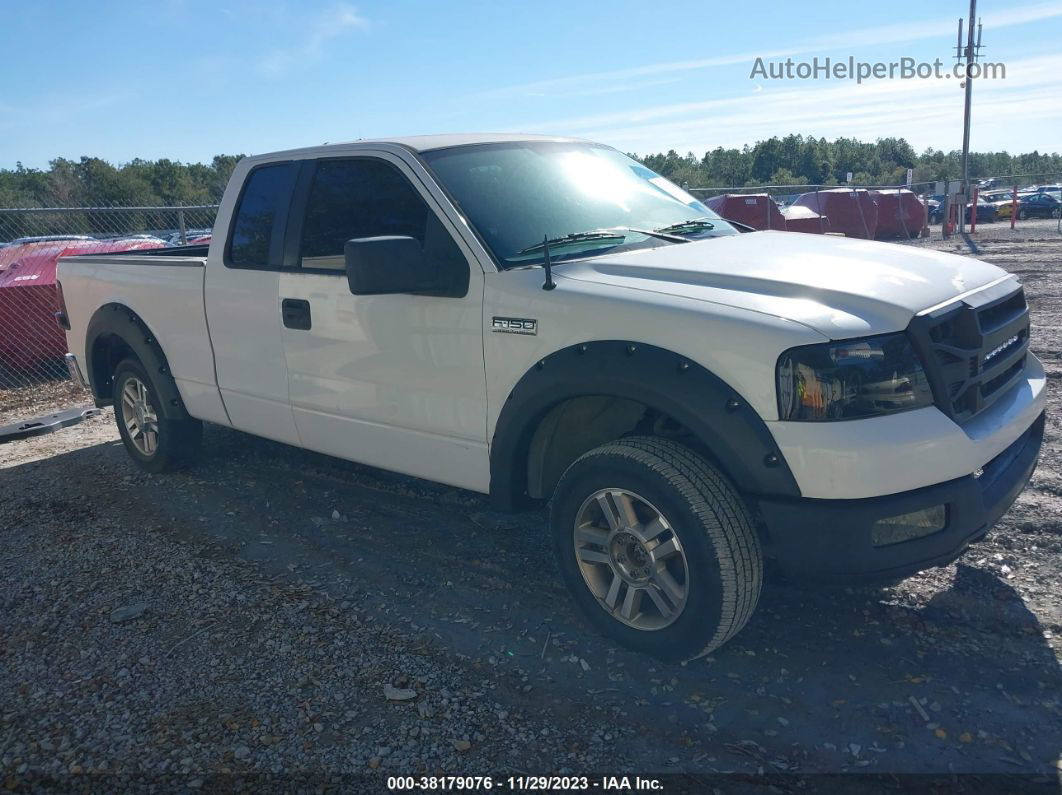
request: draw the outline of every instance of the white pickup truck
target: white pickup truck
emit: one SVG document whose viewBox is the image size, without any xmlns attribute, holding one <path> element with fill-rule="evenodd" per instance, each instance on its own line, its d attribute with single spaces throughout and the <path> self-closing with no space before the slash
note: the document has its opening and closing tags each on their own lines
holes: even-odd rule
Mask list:
<svg viewBox="0 0 1062 795">
<path fill-rule="evenodd" d="M 134 462 L 154 473 L 190 464 L 205 421 L 285 443 L 483 493 L 510 510 L 547 504 L 561 574 L 588 620 L 621 643 L 669 659 L 689 658 L 716 648 L 742 629 L 758 602 L 765 559 L 796 576 L 896 578 L 953 560 L 988 531 L 1023 489 L 1036 464 L 1044 429 L 1045 371 L 1029 349 L 1029 314 L 1017 278 L 981 261 L 911 247 L 784 232 L 742 233 L 684 191 L 612 148 L 578 140 L 524 136 L 453 135 L 353 142 L 249 157 L 238 164 L 222 200 L 209 246 L 65 258 L 59 267 L 71 370 L 88 383 L 99 405 L 113 405 L 119 431 Z"/>
</svg>

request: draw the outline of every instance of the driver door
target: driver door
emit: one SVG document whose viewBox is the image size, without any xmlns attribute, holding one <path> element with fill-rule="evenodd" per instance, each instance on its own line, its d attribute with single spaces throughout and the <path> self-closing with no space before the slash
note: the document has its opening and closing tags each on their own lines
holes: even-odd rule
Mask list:
<svg viewBox="0 0 1062 795">
<path fill-rule="evenodd" d="M 296 426 L 305 448 L 465 488 L 486 491 L 490 485 L 486 431 L 486 394 L 481 313 L 483 274 L 405 163 L 389 152 L 372 155 L 305 162 L 299 182 L 304 199 L 296 202 L 289 246 L 298 246 L 293 266 L 280 274 L 280 298 L 285 310 L 282 333 L 290 396 Z M 419 240 L 431 257 L 458 257 L 469 276 L 463 295 L 352 295 L 347 284 L 343 250 L 347 239 L 406 234 Z"/>
</svg>

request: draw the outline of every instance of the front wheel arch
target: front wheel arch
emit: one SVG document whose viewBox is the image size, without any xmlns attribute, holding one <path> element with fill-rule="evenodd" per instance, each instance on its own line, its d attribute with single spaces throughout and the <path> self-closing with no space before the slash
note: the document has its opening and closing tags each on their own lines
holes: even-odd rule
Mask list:
<svg viewBox="0 0 1062 795">
<path fill-rule="evenodd" d="M 491 474 L 490 493 L 495 504 L 504 509 L 530 508 L 551 494 L 547 487 L 538 494 L 531 494 L 530 468 L 532 445 L 539 427 L 556 407 L 568 401 L 590 397 L 601 397 L 643 405 L 656 416 L 667 418 L 689 436 L 688 442 L 710 456 L 742 492 L 801 496 L 796 481 L 767 426 L 743 396 L 703 366 L 667 349 L 632 341 L 610 340 L 577 344 L 559 350 L 540 360 L 514 385 L 496 422 L 491 447 L 490 466 Z M 630 430 L 641 433 L 647 430 L 644 426 Z M 598 445 L 609 439 L 595 439 Z"/>
</svg>

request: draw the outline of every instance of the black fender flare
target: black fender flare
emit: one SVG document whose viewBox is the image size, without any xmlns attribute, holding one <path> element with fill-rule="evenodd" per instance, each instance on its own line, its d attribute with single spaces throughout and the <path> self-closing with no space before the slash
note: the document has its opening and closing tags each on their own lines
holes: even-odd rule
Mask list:
<svg viewBox="0 0 1062 795">
<path fill-rule="evenodd" d="M 134 312 L 123 304 L 109 303 L 98 308 L 88 323 L 86 333 L 86 355 L 90 358 L 85 367 L 92 393 L 98 406 L 109 405 L 114 401 L 106 395 L 105 386 L 109 386 L 112 373 L 100 370 L 94 356 L 97 342 L 102 338 L 118 337 L 149 372 L 156 376 L 155 381 L 160 394 L 160 404 L 157 408 L 164 418 L 176 420 L 188 419 L 188 415 L 172 375 L 165 355 L 155 336 L 145 322 Z"/>
<path fill-rule="evenodd" d="M 801 496 L 796 480 L 763 420 L 742 396 L 703 366 L 667 349 L 632 341 L 610 340 L 582 343 L 557 350 L 531 367 L 512 388 L 496 424 L 490 451 L 490 495 L 495 504 L 506 509 L 525 507 L 532 503 L 527 494 L 527 453 L 534 431 L 550 409 L 568 399 L 587 396 L 608 396 L 634 400 L 668 415 L 689 430 L 731 478 L 739 490 L 750 495 Z"/>
</svg>

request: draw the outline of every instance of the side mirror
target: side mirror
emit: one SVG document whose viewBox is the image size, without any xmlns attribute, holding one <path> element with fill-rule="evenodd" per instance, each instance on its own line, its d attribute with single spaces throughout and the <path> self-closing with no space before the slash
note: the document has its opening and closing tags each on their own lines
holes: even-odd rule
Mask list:
<svg viewBox="0 0 1062 795">
<path fill-rule="evenodd" d="M 446 287 L 439 272 L 439 268 L 426 257 L 421 243 L 412 237 L 404 236 L 382 236 L 347 240 L 344 247 L 346 272 L 350 293 L 357 295 L 401 294 L 438 292 Z"/>
</svg>

